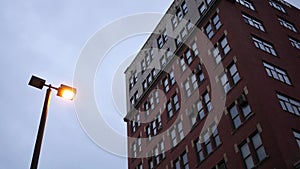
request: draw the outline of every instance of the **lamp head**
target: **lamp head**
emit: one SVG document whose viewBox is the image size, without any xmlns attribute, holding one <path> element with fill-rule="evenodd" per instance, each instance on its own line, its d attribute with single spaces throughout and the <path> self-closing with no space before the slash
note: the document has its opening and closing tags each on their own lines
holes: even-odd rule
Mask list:
<svg viewBox="0 0 300 169">
<path fill-rule="evenodd" d="M 57 96 L 59 96 L 69 100 L 73 100 L 76 94 L 76 89 L 66 85 L 61 84 L 61 85 L 58 89 Z"/>
</svg>

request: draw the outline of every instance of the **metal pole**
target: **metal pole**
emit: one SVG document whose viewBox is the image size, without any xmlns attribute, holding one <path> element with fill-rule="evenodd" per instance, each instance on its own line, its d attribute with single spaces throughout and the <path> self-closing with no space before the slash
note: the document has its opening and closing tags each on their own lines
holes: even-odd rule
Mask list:
<svg viewBox="0 0 300 169">
<path fill-rule="evenodd" d="M 48 108 L 50 103 L 51 92 L 51 86 L 49 86 L 49 88 L 47 90 L 44 102 L 42 113 L 39 126 L 38 132 L 35 145 L 34 151 L 31 163 L 31 165 L 30 169 L 37 169 L 38 165 L 38 162 L 41 148 L 43 136 L 44 134 L 44 130 L 46 122 L 48 112 Z"/>
</svg>

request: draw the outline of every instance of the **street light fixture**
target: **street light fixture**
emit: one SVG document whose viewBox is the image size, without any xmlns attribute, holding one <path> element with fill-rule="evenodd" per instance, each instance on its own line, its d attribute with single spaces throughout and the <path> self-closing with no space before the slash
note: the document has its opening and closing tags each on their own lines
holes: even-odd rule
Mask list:
<svg viewBox="0 0 300 169">
<path fill-rule="evenodd" d="M 58 88 L 51 86 L 51 84 L 46 84 L 46 80 L 40 78 L 35 76 L 32 76 L 30 80 L 28 85 L 41 89 L 45 86 L 48 87 L 47 90 L 44 102 L 41 118 L 40 122 L 37 136 L 33 155 L 30 169 L 37 169 L 41 146 L 44 133 L 44 130 L 46 122 L 48 112 L 48 108 L 50 103 L 50 97 L 52 92 L 51 88 L 57 90 L 57 96 L 59 96 L 65 98 L 69 100 L 73 100 L 76 93 L 76 89 L 66 85 L 60 84 L 62 85 Z"/>
</svg>

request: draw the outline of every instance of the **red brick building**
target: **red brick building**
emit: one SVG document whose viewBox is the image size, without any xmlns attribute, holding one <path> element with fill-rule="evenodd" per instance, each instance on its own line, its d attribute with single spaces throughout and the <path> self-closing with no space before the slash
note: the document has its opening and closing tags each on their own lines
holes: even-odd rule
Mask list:
<svg viewBox="0 0 300 169">
<path fill-rule="evenodd" d="M 282 0 L 175 0 L 170 7 L 141 50 L 126 71 L 127 107 L 128 115 L 123 119 L 127 123 L 128 141 L 128 168 L 132 169 L 171 168 L 235 169 L 266 168 L 291 169 L 300 168 L 300 18 L 300 11 Z M 214 93 L 214 91 L 223 91 L 223 96 Z"/>
</svg>

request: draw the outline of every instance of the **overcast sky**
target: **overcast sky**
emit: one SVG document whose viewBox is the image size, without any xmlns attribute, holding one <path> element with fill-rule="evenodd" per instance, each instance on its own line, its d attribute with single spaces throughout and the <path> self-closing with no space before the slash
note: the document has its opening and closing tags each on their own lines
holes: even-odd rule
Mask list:
<svg viewBox="0 0 300 169">
<path fill-rule="evenodd" d="M 45 92 L 28 86 L 27 84 L 32 74 L 42 77 L 54 86 L 58 86 L 62 83 L 72 85 L 73 76 L 81 50 L 89 39 L 96 32 L 113 21 L 122 17 L 133 14 L 147 12 L 155 12 L 164 13 L 172 2 L 172 0 L 131 0 L 127 1 L 121 0 L 112 1 L 94 0 L 81 1 L 76 0 L 0 0 L 0 74 L 2 78 L 0 92 L 0 105 L 1 109 L 0 128 L 0 169 L 28 169 L 30 165 Z M 64 100 L 55 96 L 55 92 L 53 92 L 50 106 L 39 164 L 39 169 L 72 169 L 127 168 L 127 158 L 119 157 L 103 150 L 89 139 L 80 125 L 73 102 Z M 117 64 L 124 66 L 124 60 L 141 48 L 146 36 L 139 36 L 124 41 L 124 46 L 120 45 L 109 54 L 121 56 Z M 110 106 L 104 115 L 108 122 L 116 131 L 126 135 L 126 129 L 123 120 L 124 112 L 123 107 L 118 103 Z M 95 81 L 95 86 L 100 85 L 106 78 L 111 80 L 116 79 L 115 70 L 110 74 L 103 74 L 106 70 L 99 68 Z M 105 97 L 96 93 L 102 90 L 95 87 L 95 96 L 99 102 Z M 300 6 L 299 0 L 287 0 L 291 3 Z M 117 99 L 108 97 L 107 100 Z M 121 85 L 125 85 L 124 81 Z"/>
</svg>

